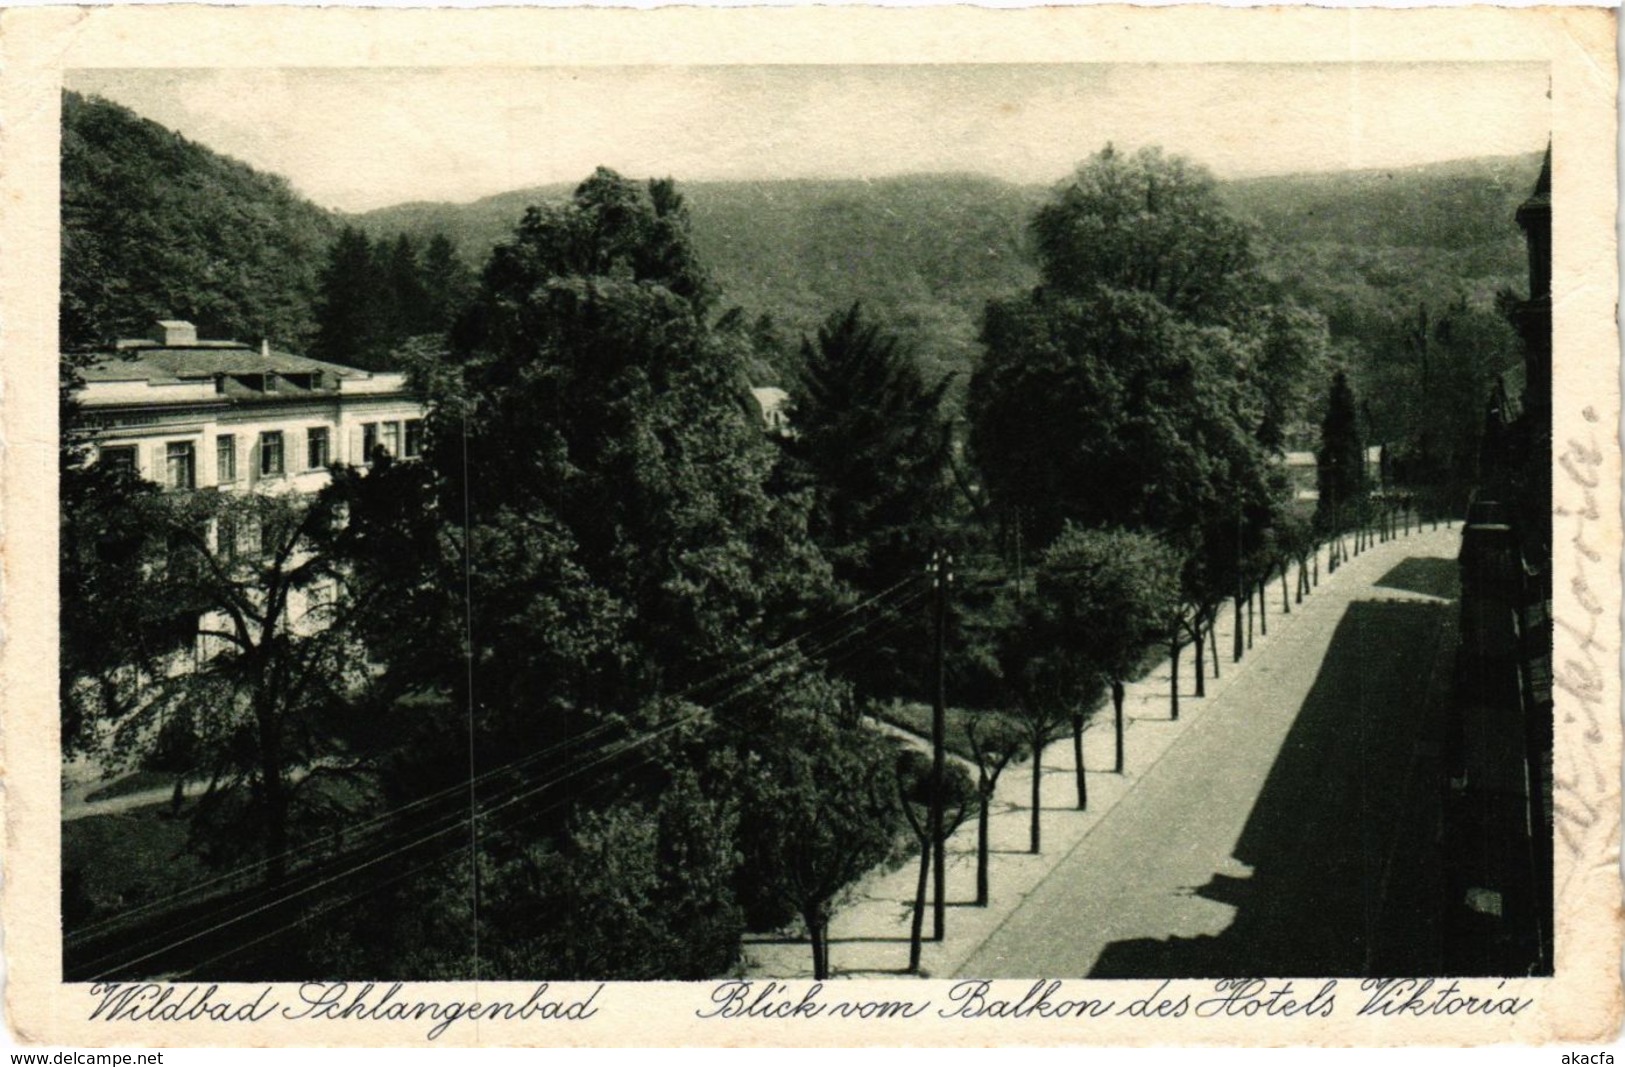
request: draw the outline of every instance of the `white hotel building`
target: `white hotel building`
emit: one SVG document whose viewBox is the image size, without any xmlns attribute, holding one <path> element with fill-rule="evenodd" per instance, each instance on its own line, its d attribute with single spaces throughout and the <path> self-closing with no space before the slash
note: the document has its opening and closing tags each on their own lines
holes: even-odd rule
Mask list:
<svg viewBox="0 0 1625 1067">
<path fill-rule="evenodd" d="M 207 489 L 256 494 L 314 493 L 329 483 L 329 464 L 366 465 L 380 448 L 401 459 L 419 456 L 423 445 L 423 405 L 400 372 L 366 371 L 233 341 L 199 340 L 192 323 L 162 320 L 155 340 L 120 340 L 110 349 L 96 353 L 81 372 L 84 384 L 77 396 L 80 421 L 94 435 L 93 462 L 125 465 L 145 479 L 171 490 Z M 288 615 L 301 630 L 316 626 L 310 613 L 336 595 L 330 581 L 289 593 Z M 259 546 L 257 528 L 232 526 L 230 535 L 217 528 L 210 536 L 231 538 L 219 551 L 235 559 L 250 559 Z M 200 635 L 174 669 L 213 657 L 222 646 Z M 205 615 L 198 620 L 200 629 L 224 619 Z"/>
<path fill-rule="evenodd" d="M 329 463 L 366 464 L 380 447 L 403 459 L 420 454 L 423 438 L 423 407 L 400 372 L 366 371 L 233 341 L 199 340 L 192 323 L 162 320 L 155 340 L 122 340 L 96 356 L 82 372 L 84 385 L 78 396 L 82 421 L 96 433 L 95 461 L 127 465 L 147 480 L 175 489 L 218 487 L 226 490 L 268 493 L 316 491 L 327 482 Z"/>
</svg>

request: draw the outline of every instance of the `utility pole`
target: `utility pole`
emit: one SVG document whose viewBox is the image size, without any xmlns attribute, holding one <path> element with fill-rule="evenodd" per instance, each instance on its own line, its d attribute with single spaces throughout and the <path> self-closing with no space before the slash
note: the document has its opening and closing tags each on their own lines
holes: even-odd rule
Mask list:
<svg viewBox="0 0 1625 1067">
<path fill-rule="evenodd" d="M 939 549 L 933 553 L 932 566 L 935 601 L 935 677 L 932 724 L 932 790 L 930 824 L 933 853 L 933 940 L 940 942 L 945 938 L 946 896 L 945 877 L 945 746 L 946 676 L 945 667 L 947 600 L 947 588 L 952 579 L 952 556 Z"/>
</svg>

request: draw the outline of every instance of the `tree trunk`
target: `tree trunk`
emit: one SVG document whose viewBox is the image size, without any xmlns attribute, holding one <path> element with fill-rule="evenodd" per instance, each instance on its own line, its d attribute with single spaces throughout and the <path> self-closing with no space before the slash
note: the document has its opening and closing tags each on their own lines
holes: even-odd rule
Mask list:
<svg viewBox="0 0 1625 1067">
<path fill-rule="evenodd" d="M 1084 720 L 1082 714 L 1073 714 L 1072 719 L 1072 726 L 1077 796 L 1077 810 L 1087 810 L 1087 790 L 1083 757 L 1082 737 Z"/>
<path fill-rule="evenodd" d="M 1194 664 L 1195 684 L 1195 696 L 1199 698 L 1205 697 L 1205 644 L 1206 636 L 1199 620 L 1193 629 L 1193 645 L 1195 660 Z"/>
<path fill-rule="evenodd" d="M 1320 579 L 1319 564 L 1320 552 L 1318 545 L 1312 555 L 1312 585 L 1317 587 Z"/>
<path fill-rule="evenodd" d="M 1218 609 L 1215 605 L 1208 612 L 1206 627 L 1209 640 L 1213 670 L 1214 679 L 1220 678 L 1220 657 L 1217 645 L 1216 625 Z"/>
<path fill-rule="evenodd" d="M 1031 800 L 1030 853 L 1036 854 L 1041 851 L 1041 800 L 1043 736 L 1035 730 L 1033 737 Z"/>
<path fill-rule="evenodd" d="M 1233 602 L 1234 610 L 1233 661 L 1240 662 L 1244 655 L 1245 628 L 1243 616 L 1243 591 L 1239 586 Z"/>
<path fill-rule="evenodd" d="M 1125 761 L 1125 724 L 1123 707 L 1124 701 L 1124 687 L 1121 680 L 1113 678 L 1111 685 L 1111 692 L 1114 708 L 1115 732 L 1115 772 L 1120 775 L 1124 773 Z"/>
<path fill-rule="evenodd" d="M 1177 721 L 1179 717 L 1179 659 L 1181 647 L 1179 622 L 1175 622 L 1171 632 L 1169 642 L 1170 664 L 1170 697 L 1171 721 Z"/>
<path fill-rule="evenodd" d="M 1267 572 L 1265 577 L 1261 578 L 1258 586 L 1257 594 L 1260 637 L 1267 636 Z"/>
<path fill-rule="evenodd" d="M 1253 646 L 1254 636 L 1254 602 L 1256 594 L 1255 588 L 1250 581 L 1247 588 L 1246 605 L 1246 648 L 1250 650 Z"/>
<path fill-rule="evenodd" d="M 280 757 L 280 740 L 274 713 L 263 706 L 257 709 L 265 837 L 264 846 L 267 859 L 266 876 L 269 885 L 276 886 L 284 882 L 287 871 L 287 804 L 286 787 Z"/>
<path fill-rule="evenodd" d="M 1282 592 L 1283 602 L 1282 611 L 1283 615 L 1291 613 L 1291 599 L 1288 585 L 1290 566 L 1290 562 L 1284 558 L 1280 561 L 1280 577 L 1282 585 Z"/>
<path fill-rule="evenodd" d="M 826 921 L 819 909 L 810 909 L 802 915 L 808 928 L 812 951 L 815 980 L 823 981 L 828 978 L 827 936 Z"/>
<path fill-rule="evenodd" d="M 921 840 L 921 857 L 911 927 L 908 973 L 917 974 L 919 970 L 922 952 L 923 926 L 932 848 L 929 839 Z"/>
<path fill-rule="evenodd" d="M 989 899 L 990 804 L 994 794 L 994 783 L 988 781 L 985 776 L 980 790 L 981 796 L 978 817 L 978 841 L 976 891 L 976 906 L 987 907 Z"/>
</svg>

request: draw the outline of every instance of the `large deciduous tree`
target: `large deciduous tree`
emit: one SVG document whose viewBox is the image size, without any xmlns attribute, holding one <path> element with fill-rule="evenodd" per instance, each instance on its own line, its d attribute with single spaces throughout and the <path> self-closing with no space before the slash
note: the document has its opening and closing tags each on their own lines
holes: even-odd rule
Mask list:
<svg viewBox="0 0 1625 1067">
<path fill-rule="evenodd" d="M 711 288 L 690 247 L 683 201 L 668 181 L 642 186 L 600 169 L 567 204 L 528 211 L 512 240 L 496 248 L 460 340 L 462 373 L 434 407 L 430 454 L 447 487 L 447 499 L 466 509 L 474 575 L 503 573 L 480 555 L 493 551 L 523 574 L 545 543 L 546 575 L 578 574 L 609 660 L 540 664 L 532 686 L 555 706 L 633 709 L 736 664 L 797 619 L 827 572 L 806 536 L 804 503 L 766 490 L 777 455 L 754 417 L 740 347 L 708 329 L 705 314 Z M 475 597 L 473 632 L 478 643 L 537 628 L 514 625 L 535 601 L 518 594 L 486 603 Z M 476 667 L 489 663 L 500 671 L 499 687 L 521 682 L 529 672 L 523 661 L 490 661 L 494 649 L 475 647 Z"/>
<path fill-rule="evenodd" d="M 384 732 L 374 728 L 389 704 L 387 677 L 370 670 L 363 638 L 369 617 L 393 589 L 374 572 L 348 569 L 345 543 L 373 527 L 372 503 L 396 494 L 361 491 L 366 478 L 347 471 L 316 496 L 223 494 L 129 485 L 111 488 L 96 483 L 120 477 L 92 467 L 66 479 L 71 536 L 64 549 L 69 607 L 63 616 L 63 682 L 65 706 L 82 740 L 97 737 L 104 751 L 209 783 L 192 813 L 193 843 L 219 861 L 259 855 L 266 880 L 281 881 L 295 839 L 324 831 L 338 810 L 328 786 L 333 778 L 369 780 Z M 95 615 L 120 635 L 109 645 L 93 633 Z"/>
<path fill-rule="evenodd" d="M 1183 157 L 1166 155 L 1160 148 L 1147 148 L 1127 156 L 1109 144 L 1062 182 L 1031 222 L 1045 288 L 1079 295 L 1099 286 L 1146 293 L 1181 318 L 1202 323 L 1223 322 L 1250 302 L 1258 285 L 1248 231 L 1222 206 L 1212 174 Z"/>
<path fill-rule="evenodd" d="M 748 391 L 749 338 L 709 324 L 713 290 L 691 247 L 682 197 L 667 180 L 640 184 L 600 169 L 564 204 L 529 210 L 511 239 L 496 249 L 445 357 L 414 360 L 432 402 L 426 457 L 437 478 L 445 590 L 454 590 L 465 662 L 441 664 L 447 716 L 473 726 L 473 766 L 502 772 L 484 791 L 495 805 L 516 794 L 573 814 L 565 821 L 534 820 L 496 833 L 480 847 L 492 895 L 480 921 L 491 937 L 524 930 L 526 966 L 583 973 L 599 966 L 630 976 L 641 943 L 654 955 L 646 976 L 724 970 L 738 947 L 731 865 L 749 837 L 758 864 L 793 864 L 797 835 L 757 835 L 744 823 L 716 850 L 689 831 L 728 808 L 718 799 L 747 789 L 761 761 L 785 759 L 803 711 L 787 709 L 785 688 L 817 683 L 816 674 L 793 650 L 773 651 L 828 595 L 828 570 L 806 532 L 806 493 L 773 491 L 778 452 L 764 432 Z M 866 803 L 867 784 L 835 773 L 808 802 L 818 810 Z M 674 849 L 700 849 L 708 857 L 703 891 L 664 857 Z M 625 867 L 629 881 L 625 899 L 597 872 Z M 824 915 L 829 903 L 804 895 L 795 904 L 807 916 Z M 673 809 L 670 790 L 686 781 L 693 801 Z M 559 896 L 559 908 L 525 906 L 526 895 Z M 683 744 L 650 741 L 668 729 L 680 729 Z M 426 758 L 414 773 L 440 787 Z M 673 971 L 686 946 L 691 962 Z M 852 863 L 873 860 L 859 847 Z"/>
<path fill-rule="evenodd" d="M 1079 298 L 1040 291 L 1014 302 L 989 306 L 984 334 L 989 351 L 972 384 L 969 408 L 972 446 L 986 476 L 990 498 L 1002 511 L 1020 510 L 1032 543 L 1048 543 L 1068 519 L 1088 525 L 1137 526 L 1171 532 L 1190 529 L 1233 497 L 1238 483 L 1257 478 L 1263 460 L 1253 430 L 1262 416 L 1257 396 L 1245 387 L 1242 371 L 1252 359 L 1247 340 L 1222 327 L 1197 327 L 1183 321 L 1146 293 L 1101 288 Z"/>
<path fill-rule="evenodd" d="M 1306 381 L 1324 358 L 1324 327 L 1314 316 L 1268 302 L 1271 294 L 1255 269 L 1248 230 L 1225 212 L 1210 175 L 1186 161 L 1151 149 L 1126 157 L 1108 146 L 1060 186 L 1033 220 L 1042 284 L 1025 295 L 989 304 L 983 325 L 984 358 L 972 380 L 967 409 L 972 452 L 984 476 L 985 499 L 1005 526 L 1022 530 L 1029 543 L 1046 544 L 1070 521 L 1086 527 L 1139 529 L 1155 533 L 1182 555 L 1182 613 L 1162 634 L 1176 660 L 1182 639 L 1210 635 L 1219 602 L 1242 593 L 1247 546 L 1260 542 L 1270 508 L 1270 459 L 1301 415 Z"/>
</svg>

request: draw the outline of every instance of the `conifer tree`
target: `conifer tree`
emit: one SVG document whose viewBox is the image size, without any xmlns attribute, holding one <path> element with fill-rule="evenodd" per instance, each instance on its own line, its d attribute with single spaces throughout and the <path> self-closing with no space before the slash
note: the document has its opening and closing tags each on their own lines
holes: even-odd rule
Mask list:
<svg viewBox="0 0 1625 1067">
<path fill-rule="evenodd" d="M 1338 371 L 1333 377 L 1321 426 L 1321 439 L 1317 457 L 1317 479 L 1319 494 L 1315 522 L 1320 531 L 1334 534 L 1345 528 L 1360 511 L 1367 489 L 1364 468 L 1364 450 L 1359 431 L 1356 398 L 1344 372 Z"/>
<path fill-rule="evenodd" d="M 942 403 L 949 381 L 927 384 L 899 342 L 855 305 L 831 316 L 802 347 L 802 372 L 792 391 L 792 434 L 787 445 L 810 487 L 813 501 L 810 532 L 840 580 L 861 596 L 872 596 L 919 572 L 945 533 L 952 499 L 947 471 L 949 441 Z M 924 649 L 923 637 L 911 632 L 864 658 L 858 669 L 870 684 L 883 689 L 907 683 L 906 648 Z"/>
</svg>

